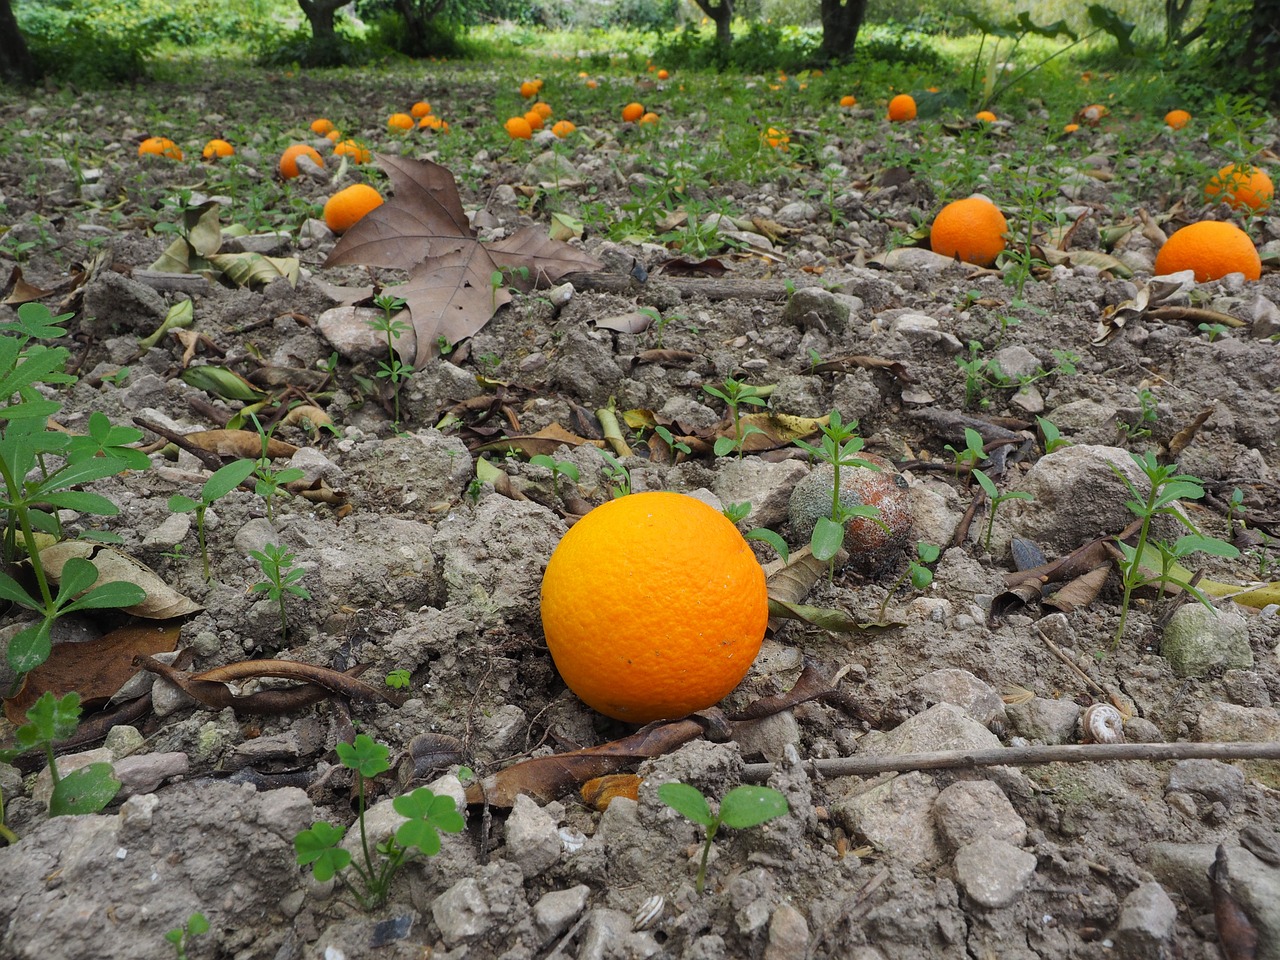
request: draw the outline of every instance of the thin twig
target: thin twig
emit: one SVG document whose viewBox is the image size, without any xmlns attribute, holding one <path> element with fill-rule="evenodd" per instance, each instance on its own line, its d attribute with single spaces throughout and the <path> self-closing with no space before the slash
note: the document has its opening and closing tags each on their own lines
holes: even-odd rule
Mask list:
<svg viewBox="0 0 1280 960">
<path fill-rule="evenodd" d="M 1013 747 L 973 750 L 938 751 L 882 757 L 857 757 L 810 760 L 803 763 L 805 768 L 824 777 L 865 776 L 890 772 L 994 766 L 1022 766 L 1064 762 L 1109 762 L 1127 760 L 1140 760 L 1152 762 L 1189 759 L 1244 760 L 1280 760 L 1280 741 L 1269 742 L 1096 744 Z M 741 777 L 744 782 L 765 782 L 776 770 L 770 763 L 744 764 Z"/>
<path fill-rule="evenodd" d="M 1107 698 L 1123 713 L 1128 714 L 1128 707 L 1122 705 L 1115 695 L 1108 691 L 1082 671 L 1067 655 L 1064 651 L 1051 640 L 1047 636 L 1041 629 L 1037 628 L 1036 633 L 1052 653 L 1060 659 L 1077 677 L 1087 688 L 1098 694 Z"/>
</svg>

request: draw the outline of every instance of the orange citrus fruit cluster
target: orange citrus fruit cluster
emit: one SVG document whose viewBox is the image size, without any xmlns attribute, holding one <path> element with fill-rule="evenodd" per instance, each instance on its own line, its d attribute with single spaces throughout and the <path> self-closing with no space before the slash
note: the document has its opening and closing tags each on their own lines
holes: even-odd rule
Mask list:
<svg viewBox="0 0 1280 960">
<path fill-rule="evenodd" d="M 976 196 L 947 204 L 936 216 L 930 231 L 930 247 L 934 252 L 980 266 L 989 267 L 993 265 L 997 256 L 1006 246 L 1007 221 L 1001 212 L 990 200 Z"/>
<path fill-rule="evenodd" d="M 638 102 L 633 102 L 626 105 L 622 110 L 621 115 L 624 122 L 634 123 L 639 122 L 646 112 L 644 106 Z"/>
<path fill-rule="evenodd" d="M 1274 185 L 1267 173 L 1257 167 L 1242 164 L 1224 166 L 1209 180 L 1204 189 L 1205 202 L 1223 201 L 1236 210 L 1248 209 L 1254 211 L 1259 211 L 1269 206 L 1274 198 Z"/>
<path fill-rule="evenodd" d="M 1261 273 L 1260 257 L 1252 241 L 1244 231 L 1232 223 L 1215 221 L 1202 221 L 1180 228 L 1164 243 L 1157 255 L 1154 267 L 1156 276 L 1190 270 L 1194 271 L 1196 282 L 1205 282 L 1220 279 L 1231 273 L 1242 273 L 1249 280 L 1258 280 Z"/>
<path fill-rule="evenodd" d="M 682 716 L 712 706 L 732 691 L 746 674 L 759 651 L 769 617 L 765 575 L 745 539 L 726 517 L 700 500 L 678 493 L 651 492 L 627 495 L 596 508 L 575 523 L 553 551 L 542 581 L 541 615 L 548 648 L 564 682 L 584 703 L 611 717 L 635 723 Z"/>
<path fill-rule="evenodd" d="M 372 157 L 371 151 L 355 140 L 347 139 L 336 143 L 333 151 L 335 156 L 345 157 L 353 163 L 360 164 L 369 162 Z"/>
</svg>

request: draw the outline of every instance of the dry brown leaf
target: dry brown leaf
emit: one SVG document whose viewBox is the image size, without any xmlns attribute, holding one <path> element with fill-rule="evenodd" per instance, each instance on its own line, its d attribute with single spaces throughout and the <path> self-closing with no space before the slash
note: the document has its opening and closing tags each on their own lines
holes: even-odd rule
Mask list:
<svg viewBox="0 0 1280 960">
<path fill-rule="evenodd" d="M 879 357 L 863 355 L 847 355 L 818 363 L 813 368 L 813 373 L 832 372 L 848 372 L 854 368 L 886 370 L 903 383 L 913 384 L 917 381 L 910 376 L 904 364 L 899 361 Z"/>
<path fill-rule="evenodd" d="M 1214 412 L 1214 408 L 1205 408 L 1187 426 L 1177 432 L 1171 439 L 1169 444 L 1168 453 L 1171 458 L 1178 458 L 1195 437 L 1199 430 Z"/>
<path fill-rule="evenodd" d="M 178 687 L 198 702 L 211 709 L 220 710 L 230 706 L 236 712 L 259 715 L 277 715 L 293 712 L 322 701 L 332 695 L 329 689 L 314 683 L 307 683 L 285 688 L 261 690 L 246 696 L 235 696 L 225 683 L 195 679 L 193 675 L 163 663 L 150 656 L 135 657 L 135 665 L 159 676 Z M 363 663 L 344 672 L 346 677 L 356 678 L 370 666 Z"/>
<path fill-rule="evenodd" d="M 176 591 L 144 564 L 113 548 L 81 541 L 61 541 L 40 551 L 40 557 L 46 573 L 54 582 L 59 581 L 65 563 L 72 558 L 82 558 L 90 561 L 98 569 L 98 576 L 92 586 L 97 587 L 105 583 L 118 581 L 132 583 L 145 591 L 143 602 L 123 609 L 126 613 L 148 619 L 163 620 L 184 616 L 201 611 L 203 607 Z"/>
<path fill-rule="evenodd" d="M 528 457 L 540 454 L 550 454 L 563 444 L 573 447 L 585 444 L 603 447 L 603 442 L 584 438 L 568 431 L 557 423 L 553 423 L 531 435 L 505 437 L 485 443 L 472 449 L 472 453 L 513 449 Z"/>
<path fill-rule="evenodd" d="M 186 434 L 185 439 L 201 449 L 227 457 L 234 457 L 242 459 L 259 459 L 262 455 L 262 438 L 257 432 L 228 429 L 215 429 Z M 272 459 L 292 457 L 300 448 L 286 442 L 271 437 L 267 444 L 267 456 Z"/>
<path fill-rule="evenodd" d="M 1062 588 L 1044 599 L 1044 606 L 1063 613 L 1068 613 L 1087 607 L 1092 604 L 1102 589 L 1110 573 L 1110 563 L 1101 565 L 1071 581 Z"/>
<path fill-rule="evenodd" d="M 15 694 L 4 701 L 4 715 L 14 724 L 24 723 L 26 710 L 47 690 L 59 697 L 73 691 L 79 692 L 84 708 L 94 708 L 110 699 L 136 672 L 133 657 L 173 651 L 176 647 L 181 625 L 175 622 L 124 626 L 96 639 L 78 643 L 55 643 L 47 661 L 24 675 L 23 684 Z"/>
<path fill-rule="evenodd" d="M 414 364 L 419 370 L 439 352 L 442 340 L 452 345 L 478 332 L 500 307 L 511 301 L 511 293 L 505 284 L 494 287 L 491 280 L 498 266 L 483 245 L 473 240 L 437 241 L 431 258 L 411 268 L 408 283 L 386 288 L 386 293 L 403 298 L 406 302 L 416 336 L 417 349 Z"/>
<path fill-rule="evenodd" d="M 633 311 L 624 314 L 616 315 L 594 321 L 596 327 L 621 333 L 634 334 L 642 333 L 654 323 L 654 317 L 650 314 L 637 311 Z"/>
<path fill-rule="evenodd" d="M 685 277 L 698 277 L 719 278 L 725 275 L 730 270 L 720 259 L 710 258 L 699 261 L 694 261 L 684 258 L 673 258 L 658 264 L 654 272 L 660 271 L 672 276 Z"/>
<path fill-rule="evenodd" d="M 528 268 L 527 278 L 520 272 L 507 275 L 507 281 L 523 292 L 552 285 L 569 273 L 599 271 L 604 265 L 582 249 L 553 239 L 541 227 L 525 226 L 504 240 L 486 245 L 492 256 L 503 268 Z"/>
</svg>

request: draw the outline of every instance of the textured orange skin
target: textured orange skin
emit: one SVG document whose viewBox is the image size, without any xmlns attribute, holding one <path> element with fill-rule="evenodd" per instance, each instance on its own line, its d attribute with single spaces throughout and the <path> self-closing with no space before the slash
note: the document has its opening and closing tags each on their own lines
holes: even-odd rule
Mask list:
<svg viewBox="0 0 1280 960">
<path fill-rule="evenodd" d="M 530 139 L 532 135 L 532 126 L 526 118 L 522 116 L 509 118 L 505 124 L 505 128 L 511 138 L 516 139 Z"/>
<path fill-rule="evenodd" d="M 888 109 L 888 119 L 894 122 L 903 122 L 915 119 L 917 112 L 917 106 L 913 97 L 907 94 L 900 94 L 891 99 Z"/>
<path fill-rule="evenodd" d="M 1160 275 L 1193 269 L 1197 283 L 1219 279 L 1233 272 L 1243 273 L 1248 280 L 1258 280 L 1261 273 L 1260 258 L 1252 241 L 1243 230 L 1231 223 L 1215 221 L 1201 221 L 1179 229 L 1162 246 L 1155 260 L 1155 274 Z"/>
<path fill-rule="evenodd" d="M 324 167 L 324 160 L 315 149 L 305 144 L 294 144 L 287 148 L 282 155 L 278 167 L 281 176 L 287 179 L 296 178 L 300 172 L 297 165 L 297 160 L 299 156 L 305 155 L 319 166 Z"/>
<path fill-rule="evenodd" d="M 325 118 L 318 118 L 310 123 L 310 129 L 319 136 L 325 136 L 334 130 L 334 125 L 331 121 Z"/>
<path fill-rule="evenodd" d="M 393 113 L 388 118 L 388 127 L 393 130 L 410 131 L 416 126 L 414 119 L 409 114 L 401 113 Z"/>
<path fill-rule="evenodd" d="M 1164 117 L 1164 121 L 1171 129 L 1178 130 L 1182 129 L 1191 119 L 1191 115 L 1185 110 L 1176 109 L 1168 112 Z"/>
<path fill-rule="evenodd" d="M 333 151 L 336 156 L 347 156 L 350 161 L 357 164 L 367 163 L 371 158 L 371 152 L 356 141 L 348 139 L 336 144 Z"/>
<path fill-rule="evenodd" d="M 637 122 L 644 116 L 645 112 L 643 105 L 637 102 L 632 102 L 625 106 L 622 111 L 622 119 L 626 122 Z"/>
<path fill-rule="evenodd" d="M 747 673 L 760 649 L 768 618 L 765 576 L 751 549 L 733 524 L 711 507 L 681 493 L 654 492 L 629 495 L 599 506 L 572 527 L 552 554 L 542 581 L 541 614 L 548 648 L 566 685 L 588 705 L 610 717 L 634 723 L 679 717 L 712 706 L 732 691 Z"/>
<path fill-rule="evenodd" d="M 561 120 L 554 124 L 552 128 L 552 133 L 558 138 L 563 138 L 575 132 L 576 127 L 571 121 L 565 120 Z"/>
<path fill-rule="evenodd" d="M 419 120 L 423 117 L 431 113 L 432 108 L 429 102 L 419 101 L 412 106 L 410 112 L 411 117 Z"/>
<path fill-rule="evenodd" d="M 1204 188 L 1204 195 L 1207 202 L 1221 201 L 1238 210 L 1248 208 L 1257 212 L 1269 206 L 1274 197 L 1274 185 L 1269 176 L 1258 167 L 1239 168 L 1234 165 L 1229 165 L 1220 169 Z"/>
<path fill-rule="evenodd" d="M 323 213 L 325 222 L 334 233 L 342 234 L 370 211 L 383 203 L 383 199 L 376 189 L 366 184 L 353 184 L 337 192 L 326 201 Z"/>
<path fill-rule="evenodd" d="M 937 215 L 931 228 L 930 246 L 933 251 L 947 257 L 959 257 L 962 261 L 985 267 L 992 267 L 997 256 L 1006 246 L 1004 235 L 1008 228 L 1003 214 L 989 201 L 976 196 L 948 203 Z"/>
<path fill-rule="evenodd" d="M 207 160 L 212 160 L 233 155 L 235 151 L 233 146 L 225 140 L 217 139 L 210 139 L 203 149 L 202 156 Z"/>
<path fill-rule="evenodd" d="M 138 156 L 151 155 L 161 156 L 175 160 L 183 160 L 183 154 L 180 148 L 170 139 L 161 137 L 150 137 L 142 142 L 138 147 Z"/>
</svg>

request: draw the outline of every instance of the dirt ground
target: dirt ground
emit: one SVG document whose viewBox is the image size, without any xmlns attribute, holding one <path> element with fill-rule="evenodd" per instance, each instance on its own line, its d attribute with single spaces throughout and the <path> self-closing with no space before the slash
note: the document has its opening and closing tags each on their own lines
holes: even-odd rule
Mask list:
<svg viewBox="0 0 1280 960">
<path fill-rule="evenodd" d="M 129 554 L 203 609 L 182 619 L 179 643 L 202 669 L 268 656 L 340 669 L 367 662 L 370 683 L 407 670 L 410 686 L 390 701 L 336 699 L 266 717 L 204 707 L 157 679 L 150 707 L 108 735 L 110 758 L 140 768 L 128 799 L 97 815 L 46 820 L 33 767 L 0 767 L 6 822 L 21 840 L 1 849 L 0 955 L 19 959 L 170 956 L 164 935 L 200 910 L 211 924 L 186 947 L 191 958 L 901 958 L 1280 958 L 1280 763 L 1215 761 L 1067 763 L 857 776 L 819 775 L 806 761 L 924 751 L 1082 742 L 1085 707 L 1112 704 L 1129 742 L 1280 741 L 1280 621 L 1274 606 L 1140 597 L 1117 644 L 1121 591 L 1116 573 L 1078 604 L 1008 596 L 1006 578 L 1030 544 L 1050 561 L 1130 524 L 1120 473 L 1143 482 L 1127 453 L 1153 452 L 1203 481 L 1206 497 L 1183 507 L 1198 529 L 1241 546 L 1241 559 L 1192 558 L 1208 580 L 1241 584 L 1275 580 L 1280 530 L 1279 218 L 1259 217 L 1252 232 L 1270 266 L 1259 281 L 1182 282 L 1166 292 L 1163 317 L 1136 309 L 1103 340 L 1099 324 L 1148 285 L 1156 248 L 1136 209 L 1162 219 L 1174 204 L 1111 158 L 1118 133 L 1103 126 L 1055 156 L 1106 176 L 1068 179 L 1050 203 L 1075 230 L 1071 250 L 1098 252 L 1117 227 L 1132 226 L 1107 252 L 1128 270 L 1102 270 L 1087 256 L 1036 269 L 1018 307 L 1002 274 L 887 245 L 938 207 L 927 179 L 877 166 L 881 140 L 909 155 L 926 129 L 864 118 L 825 149 L 846 184 L 827 209 L 815 165 L 765 183 L 724 182 L 705 189 L 775 230 L 748 236 L 755 249 L 721 252 L 724 276 L 676 276 L 660 267 L 674 252 L 652 243 L 612 243 L 589 230 L 580 242 L 605 268 L 569 278 L 575 289 L 519 294 L 449 356 L 428 358 L 403 387 L 401 432 L 377 389 L 378 341 L 345 338 L 339 286 L 369 283 L 370 270 L 322 266 L 335 238 L 300 215 L 269 252 L 299 259 L 302 277 L 246 290 L 214 281 L 176 292 L 144 273 L 174 238 L 153 228 L 179 188 L 204 193 L 201 167 L 137 160 L 145 116 L 108 94 L 0 97 L 6 128 L 72 130 L 97 169 L 79 179 L 56 149 L 0 155 L 0 273 L 50 290 L 90 263 L 84 283 L 45 298 L 77 312 L 68 341 L 81 379 L 63 391 L 62 425 L 83 433 L 93 410 L 125 425 L 137 417 L 180 434 L 224 427 L 241 406 L 183 381 L 183 344 L 167 337 L 141 357 L 137 347 L 174 302 L 191 297 L 200 342 L 190 363 L 274 369 L 333 420 L 331 433 L 281 423 L 274 436 L 303 448 L 292 462 L 332 491 L 327 502 L 233 491 L 206 515 L 212 578 L 202 576 L 195 522 L 168 509 L 172 494 L 198 495 L 205 466 L 187 451 L 93 485 L 122 508 L 118 517 L 65 516 L 68 532 L 109 528 Z M 360 731 L 390 746 L 395 767 L 373 786 L 375 804 L 422 783 L 460 799 L 459 763 L 485 778 L 525 758 L 607 743 L 633 731 L 586 708 L 561 683 L 544 645 L 538 605 L 542 568 L 581 504 L 602 504 L 618 482 L 592 442 L 553 450 L 580 471 L 574 483 L 502 447 L 554 425 L 598 441 L 596 410 L 647 411 L 700 445 L 681 457 L 628 427 L 630 489 L 686 491 L 718 505 L 752 503 L 742 528 L 771 527 L 797 548 L 787 501 L 812 465 L 795 445 L 717 459 L 708 448 L 726 409 L 702 389 L 731 377 L 768 386 L 773 413 L 857 420 L 868 450 L 899 465 L 915 518 L 907 547 L 817 579 L 802 602 L 891 626 L 842 633 L 780 620 L 726 713 L 791 688 L 807 663 L 834 691 L 762 719 L 733 721 L 639 766 L 639 795 L 596 810 L 577 793 L 468 810 L 467 829 L 403 870 L 386 905 L 368 914 L 294 862 L 293 836 L 316 821 L 354 822 L 353 785 L 333 746 Z M 715 841 L 704 894 L 694 891 L 702 831 L 657 801 L 658 785 L 682 779 L 716 798 L 767 763 L 791 813 L 756 829 L 723 832 Z M 523 200 L 537 173 L 493 150 L 457 171 L 462 203 L 487 238 L 548 221 L 547 207 Z M 595 201 L 619 206 L 656 167 L 602 128 L 587 133 L 566 158 Z M 205 115 L 301 108 L 303 91 L 240 87 L 212 78 L 172 91 L 174 106 Z M 249 553 L 271 542 L 293 549 L 312 599 L 289 598 L 287 638 Z M 978 487 L 953 467 L 967 425 L 983 434 L 998 489 L 1034 495 L 967 517 Z M 916 592 L 903 577 L 917 540 L 941 547 L 931 586 Z M 109 616 L 59 623 L 57 643 L 86 642 L 119 624 Z M 388 91 L 346 78 L 348 105 L 380 113 Z M 972 341 L 1007 379 L 965 383 Z M 609 328 L 644 306 L 665 321 L 635 334 Z M 333 185 L 303 176 L 286 195 L 322 201 Z M 1035 418 L 1049 419 L 1069 444 L 1048 455 Z M 488 442 L 499 481 L 476 481 L 477 450 Z M 1238 322 L 1203 330 L 1185 307 L 1217 311 Z M 337 98 L 325 78 L 307 77 L 305 99 Z M 1198 654 L 1170 644 L 1177 630 L 1198 637 Z M 571 213 L 587 200 L 584 186 L 558 198 Z M 247 156 L 262 182 L 275 158 Z M 395 825 L 385 801 L 374 820 Z"/>
</svg>

